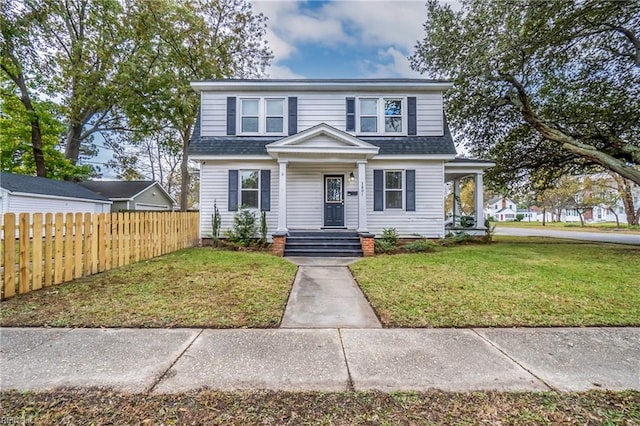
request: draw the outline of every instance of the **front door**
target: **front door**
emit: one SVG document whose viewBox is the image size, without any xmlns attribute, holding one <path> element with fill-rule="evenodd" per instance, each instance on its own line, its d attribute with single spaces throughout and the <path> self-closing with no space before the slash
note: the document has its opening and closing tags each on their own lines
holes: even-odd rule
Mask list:
<svg viewBox="0 0 640 426">
<path fill-rule="evenodd" d="M 324 227 L 344 227 L 344 176 L 340 175 L 332 176 L 324 176 L 325 181 L 324 188 Z"/>
</svg>

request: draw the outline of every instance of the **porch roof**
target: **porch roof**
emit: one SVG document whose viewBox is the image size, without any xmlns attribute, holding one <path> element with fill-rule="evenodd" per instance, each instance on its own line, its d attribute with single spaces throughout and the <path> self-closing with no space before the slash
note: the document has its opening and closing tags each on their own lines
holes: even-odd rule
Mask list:
<svg viewBox="0 0 640 426">
<path fill-rule="evenodd" d="M 461 158 L 460 157 L 445 163 L 445 182 L 447 182 L 464 177 L 481 173 L 486 169 L 495 166 L 495 163 L 489 160 Z"/>
</svg>

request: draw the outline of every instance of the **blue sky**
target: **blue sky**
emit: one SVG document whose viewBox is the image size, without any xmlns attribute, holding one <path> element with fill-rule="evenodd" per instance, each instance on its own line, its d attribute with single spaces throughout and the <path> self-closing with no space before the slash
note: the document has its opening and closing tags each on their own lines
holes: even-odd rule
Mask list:
<svg viewBox="0 0 640 426">
<path fill-rule="evenodd" d="M 413 52 L 416 42 L 424 36 L 423 24 L 426 18 L 425 0 L 352 0 L 315 1 L 251 0 L 255 12 L 263 13 L 268 19 L 267 39 L 274 54 L 272 65 L 267 71 L 270 78 L 344 78 L 421 77 L 418 73 L 411 70 L 407 59 Z"/>
</svg>

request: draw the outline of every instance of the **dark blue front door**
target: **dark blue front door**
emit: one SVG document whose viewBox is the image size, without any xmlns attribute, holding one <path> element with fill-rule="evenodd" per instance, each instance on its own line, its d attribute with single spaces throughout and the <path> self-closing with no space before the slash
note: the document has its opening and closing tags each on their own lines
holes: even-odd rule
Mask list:
<svg viewBox="0 0 640 426">
<path fill-rule="evenodd" d="M 324 187 L 324 226 L 329 227 L 344 227 L 344 176 L 340 175 L 330 176 L 328 175 L 324 177 L 325 182 Z"/>
</svg>

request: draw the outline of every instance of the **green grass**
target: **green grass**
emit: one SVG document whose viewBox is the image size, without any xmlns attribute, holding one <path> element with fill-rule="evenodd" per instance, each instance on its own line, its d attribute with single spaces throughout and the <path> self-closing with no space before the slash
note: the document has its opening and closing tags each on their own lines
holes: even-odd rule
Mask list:
<svg viewBox="0 0 640 426">
<path fill-rule="evenodd" d="M 12 298 L 0 303 L 2 326 L 106 327 L 208 327 L 223 328 L 246 327 L 274 327 L 279 324 L 297 268 L 289 262 L 265 253 L 235 252 L 201 248 L 182 250 L 171 254 Z"/>
<path fill-rule="evenodd" d="M 126 394 L 97 390 L 62 390 L 46 392 L 2 392 L 0 417 L 17 424 L 49 425 L 54 424 L 105 424 L 266 425 L 280 424 L 339 425 L 489 424 L 638 424 L 640 420 L 640 392 L 610 392 L 600 391 L 564 393 L 540 392 L 523 393 L 509 392 L 487 392 L 457 393 L 436 391 L 387 393 L 379 392 L 333 392 L 329 393 L 307 392 L 220 392 L 206 391 L 166 395 Z"/>
<path fill-rule="evenodd" d="M 549 229 L 555 229 L 569 231 L 607 232 L 612 232 L 630 234 L 640 234 L 640 225 L 635 225 L 631 226 L 622 222 L 618 228 L 615 223 L 587 223 L 583 227 L 579 222 L 566 223 L 568 222 L 547 222 L 543 227 L 541 222 L 529 222 L 525 220 L 520 222 L 492 222 L 491 224 L 497 227 L 522 228 Z"/>
<path fill-rule="evenodd" d="M 555 326 L 640 326 L 640 247 L 619 245 L 569 242 L 558 239 L 498 237 L 496 243 L 489 245 L 470 245 L 441 248 L 434 253 L 424 254 L 406 254 L 368 258 L 351 266 L 351 271 L 386 327 L 468 327 Z"/>
</svg>

